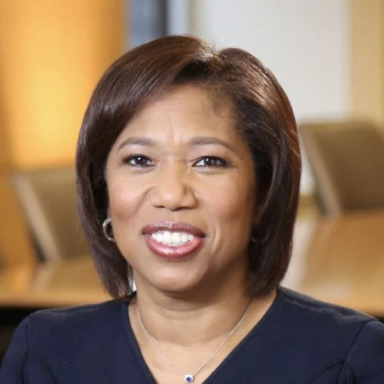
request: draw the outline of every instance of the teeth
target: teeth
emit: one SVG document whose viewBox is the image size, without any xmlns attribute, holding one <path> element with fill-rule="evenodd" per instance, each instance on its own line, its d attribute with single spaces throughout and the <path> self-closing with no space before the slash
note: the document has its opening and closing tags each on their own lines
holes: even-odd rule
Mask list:
<svg viewBox="0 0 384 384">
<path fill-rule="evenodd" d="M 178 246 L 183 245 L 194 239 L 194 236 L 188 233 L 184 232 L 178 232 L 163 231 L 159 232 L 156 232 L 151 235 L 153 239 L 154 239 L 159 243 L 170 246 Z"/>
<path fill-rule="evenodd" d="M 172 234 L 172 243 L 180 243 L 181 241 L 181 234 L 176 232 L 175 232 L 173 233 Z"/>
<path fill-rule="evenodd" d="M 156 235 L 155 239 L 157 240 L 155 241 L 162 242 L 163 240 L 163 234 L 161 233 L 156 233 L 155 235 Z"/>
<path fill-rule="evenodd" d="M 162 238 L 162 242 L 166 243 L 170 243 L 172 240 L 172 236 L 171 232 L 167 231 L 166 230 L 163 234 Z"/>
</svg>

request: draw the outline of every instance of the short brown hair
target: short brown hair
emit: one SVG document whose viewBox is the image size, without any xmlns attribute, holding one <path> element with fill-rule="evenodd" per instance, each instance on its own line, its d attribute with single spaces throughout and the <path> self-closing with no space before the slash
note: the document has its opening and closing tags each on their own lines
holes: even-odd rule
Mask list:
<svg viewBox="0 0 384 384">
<path fill-rule="evenodd" d="M 97 85 L 86 111 L 79 137 L 76 162 L 79 212 L 84 230 L 89 240 L 96 267 L 106 289 L 114 298 L 127 299 L 132 291 L 132 271 L 116 245 L 105 238 L 102 231 L 102 224 L 108 213 L 108 195 L 104 171 L 108 155 L 117 138 L 130 120 L 148 99 L 180 85 L 199 85 L 231 100 L 235 110 L 238 129 L 248 144 L 253 156 L 257 178 L 259 216 L 258 225 L 254 229 L 249 251 L 249 264 L 253 278 L 252 291 L 254 295 L 265 295 L 278 287 L 286 272 L 290 261 L 294 223 L 298 204 L 301 169 L 301 160 L 295 119 L 289 100 L 273 74 L 254 56 L 242 49 L 230 48 L 217 51 L 199 38 L 188 36 L 171 36 L 158 39 L 140 46 L 128 52 L 110 66 Z"/>
</svg>

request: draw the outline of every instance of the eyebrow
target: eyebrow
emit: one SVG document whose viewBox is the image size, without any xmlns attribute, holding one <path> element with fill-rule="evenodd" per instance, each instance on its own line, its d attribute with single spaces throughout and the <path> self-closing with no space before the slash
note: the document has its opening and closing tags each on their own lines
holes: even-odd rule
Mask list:
<svg viewBox="0 0 384 384">
<path fill-rule="evenodd" d="M 228 149 L 235 152 L 232 146 L 227 142 L 215 137 L 195 137 L 189 140 L 189 144 L 194 147 L 198 146 L 213 145 L 219 145 Z M 150 138 L 144 137 L 132 137 L 125 140 L 118 146 L 118 150 L 119 150 L 126 146 L 134 145 L 143 146 L 147 146 L 152 147 L 156 145 L 156 141 Z"/>
<path fill-rule="evenodd" d="M 125 140 L 118 146 L 118 150 L 122 149 L 123 147 L 131 145 L 146 146 L 153 146 L 155 145 L 155 141 L 153 139 L 144 137 L 132 137 Z"/>
<path fill-rule="evenodd" d="M 234 150 L 230 144 L 218 138 L 214 137 L 195 137 L 190 140 L 190 144 L 193 146 L 213 145 L 219 145 L 224 147 L 232 151 L 234 151 Z"/>
</svg>

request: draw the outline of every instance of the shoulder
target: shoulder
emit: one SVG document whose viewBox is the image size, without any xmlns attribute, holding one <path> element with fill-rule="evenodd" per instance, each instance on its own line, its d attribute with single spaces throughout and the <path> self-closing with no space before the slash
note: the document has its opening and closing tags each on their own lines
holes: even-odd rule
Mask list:
<svg viewBox="0 0 384 384">
<path fill-rule="evenodd" d="M 72 307 L 48 309 L 40 310 L 35 312 L 29 316 L 29 321 L 32 322 L 42 322 L 41 321 L 65 326 L 73 323 L 77 323 L 90 320 L 95 318 L 95 316 L 99 317 L 106 317 L 115 316 L 116 312 L 120 311 L 124 303 L 113 300 L 105 302 Z"/>
<path fill-rule="evenodd" d="M 82 350 L 92 349 L 95 344 L 107 346 L 124 331 L 122 312 L 126 307 L 126 304 L 115 301 L 109 301 L 104 303 L 67 308 L 43 310 L 36 312 L 29 316 L 26 321 L 27 331 L 27 339 L 30 350 L 36 352 L 44 358 L 48 358 L 52 351 L 66 355 L 73 353 L 78 353 Z"/>
<path fill-rule="evenodd" d="M 281 288 L 277 302 L 278 310 L 284 322 L 284 333 L 288 334 L 287 339 L 292 346 L 306 353 L 305 358 L 308 364 L 316 361 L 321 362 L 324 369 L 335 364 L 343 366 L 341 375 L 361 378 L 368 377 L 384 379 L 384 325 L 373 317 L 355 310 L 323 302 L 285 288 Z"/>
<path fill-rule="evenodd" d="M 330 330 L 337 330 L 340 328 L 349 328 L 359 327 L 365 323 L 376 319 L 369 315 L 350 308 L 340 306 L 324 302 L 298 292 L 285 288 L 281 288 L 279 301 L 282 308 L 290 318 L 294 318 L 298 317 L 303 322 L 309 321 L 311 325 L 318 324 L 321 326 L 325 326 Z"/>
<path fill-rule="evenodd" d="M 320 334 L 323 341 L 335 341 L 348 343 L 352 341 L 366 324 L 377 321 L 374 317 L 352 309 L 320 301 L 300 293 L 285 288 L 281 288 L 277 304 L 287 323 L 292 328 L 297 328 L 303 333 L 307 332 L 315 336 Z"/>
<path fill-rule="evenodd" d="M 104 327 L 105 331 L 116 326 L 117 322 L 121 321 L 121 312 L 126 304 L 112 300 L 106 302 L 95 304 L 72 307 L 64 308 L 41 310 L 34 313 L 27 318 L 29 338 L 35 333 L 39 335 L 39 338 L 46 336 L 53 337 L 51 336 L 59 337 L 60 335 L 64 336 L 68 333 L 77 332 L 77 337 L 82 330 L 89 334 L 102 331 Z"/>
<path fill-rule="evenodd" d="M 105 361 L 104 350 L 113 351 L 113 347 L 118 350 L 119 346 L 116 340 L 125 339 L 120 336 L 125 332 L 122 311 L 127 308 L 126 304 L 115 301 L 111 301 L 103 303 L 76 307 L 38 311 L 29 316 L 20 323 L 13 337 L 11 344 L 3 361 L 0 377 L 0 382 L 23 382 L 22 377 L 31 374 L 36 383 L 55 382 L 54 377 L 64 375 L 68 372 L 74 372 L 80 378 L 85 366 L 90 366 L 96 361 Z"/>
</svg>

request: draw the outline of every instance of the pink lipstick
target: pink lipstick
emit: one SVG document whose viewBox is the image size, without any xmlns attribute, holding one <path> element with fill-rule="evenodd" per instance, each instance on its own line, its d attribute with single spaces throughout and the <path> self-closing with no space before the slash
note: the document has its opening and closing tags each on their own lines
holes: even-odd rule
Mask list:
<svg viewBox="0 0 384 384">
<path fill-rule="evenodd" d="M 196 252 L 203 245 L 205 236 L 202 230 L 192 225 L 181 222 L 169 222 L 161 221 L 145 226 L 142 231 L 146 245 L 155 254 L 165 259 L 173 261 L 180 260 Z"/>
</svg>

